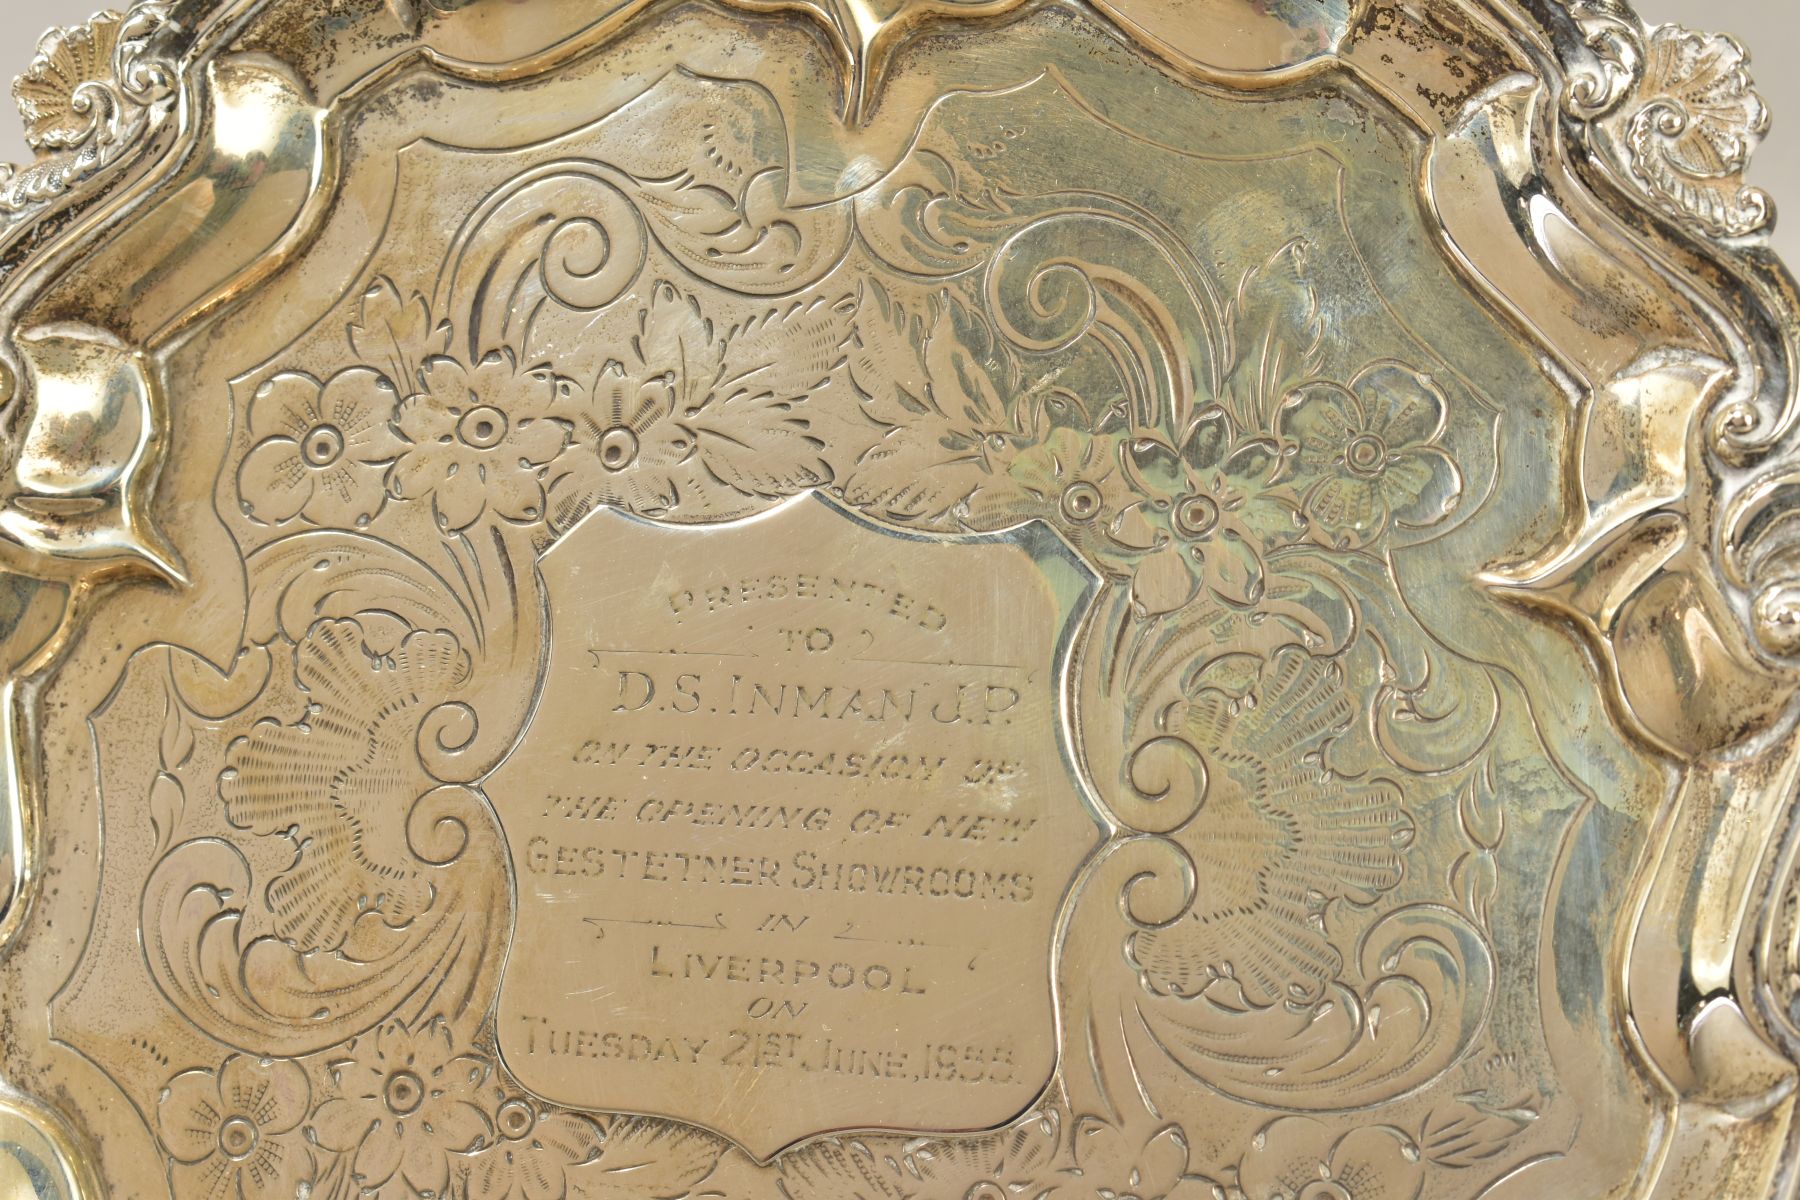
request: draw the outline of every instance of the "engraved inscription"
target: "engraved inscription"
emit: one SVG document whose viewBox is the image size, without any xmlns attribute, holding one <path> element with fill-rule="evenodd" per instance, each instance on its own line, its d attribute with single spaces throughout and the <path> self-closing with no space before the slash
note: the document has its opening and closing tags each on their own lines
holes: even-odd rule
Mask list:
<svg viewBox="0 0 1800 1200">
<path fill-rule="evenodd" d="M 548 1098 L 586 1108 L 656 1113 L 719 1129 L 762 1158 L 807 1135 L 848 1128 L 977 1129 L 1002 1124 L 1034 1102 L 1055 1071 L 1057 1039 L 1051 969 L 1059 908 L 1101 830 L 1080 796 L 1062 742 L 1063 651 L 1072 621 L 1093 591 L 1093 576 L 1042 526 L 955 542 L 889 533 L 815 496 L 706 536 L 600 511 L 542 563 L 556 621 L 546 690 L 528 734 L 492 788 L 517 864 L 521 916 L 498 1014 L 502 1054 L 520 1081 Z"/>
<path fill-rule="evenodd" d="M 1587 283 L 1543 288 L 1486 238 L 1553 100 L 1473 41 L 1421 76 L 1421 45 L 1458 29 L 1381 2 L 1338 65 L 1292 89 L 1191 88 L 1064 5 L 958 32 L 931 16 L 932 49 L 866 73 L 889 96 L 868 125 L 821 119 L 851 95 L 787 17 L 681 5 L 492 74 L 420 61 L 331 100 L 360 58 L 318 73 L 321 139 L 253 149 L 241 122 L 205 122 L 152 224 L 242 248 L 266 198 L 321 162 L 323 191 L 271 261 L 182 317 L 169 289 L 222 265 L 128 235 L 103 260 L 136 305 L 56 299 L 39 316 L 130 316 L 130 329 L 19 329 L 19 521 L 50 581 L 16 622 L 20 652 L 49 663 L 44 624 L 127 562 L 188 580 L 88 637 L 42 696 L 47 845 L 69 846 L 36 900 L 47 924 L 8 959 L 13 1077 L 54 1083 L 73 1120 L 174 1195 L 687 1200 L 1189 1197 L 1584 1195 L 1698 1178 L 1691 1142 L 1784 1093 L 1758 1066 L 1720 1085 L 1743 1028 L 1712 987 L 1697 1025 L 1653 985 L 1680 964 L 1655 937 L 1758 854 L 1747 841 L 1658 846 L 1670 813 L 1759 812 L 1757 839 L 1784 829 L 1760 765 L 1678 781 L 1670 751 L 1761 740 L 1779 699 L 1730 645 L 1779 562 L 1779 488 L 1743 492 L 1741 577 L 1715 581 L 1712 505 L 1759 477 L 1781 411 L 1736 388 L 1633 265 L 1587 257 L 1621 231 L 1580 211 L 1532 224 Z M 1682 479 L 1719 480 L 1647 433 L 1665 425 L 1728 440 L 1741 477 L 1684 508 Z M 145 417 L 68 460 L 52 427 L 124 397 Z M 1331 79 L 1397 47 L 1408 80 L 1454 75 L 1444 95 Z M 436 52 L 505 30 L 474 10 L 428 24 Z M 1415 95 L 1459 131 L 1429 147 L 1389 104 Z M 1490 156 L 1508 173 L 1493 203 L 1419 191 L 1483 176 Z M 44 507 L 73 464 L 99 470 L 92 503 Z M 1740 1123 L 1751 1147 L 1776 1148 L 1784 1107 Z M 1100 850 L 1067 757 L 1111 837 Z M 1648 91 L 1605 118 L 1622 139 Z M 1763 1195 L 1740 1173 L 1712 1194 Z"/>
</svg>

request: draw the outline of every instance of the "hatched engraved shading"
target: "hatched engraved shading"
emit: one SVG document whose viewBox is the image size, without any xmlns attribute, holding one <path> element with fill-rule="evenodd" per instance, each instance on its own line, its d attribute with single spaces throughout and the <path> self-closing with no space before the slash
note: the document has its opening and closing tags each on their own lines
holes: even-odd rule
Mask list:
<svg viewBox="0 0 1800 1200">
<path fill-rule="evenodd" d="M 1766 249 L 1771 204 L 1743 178 L 1766 116 L 1735 42 L 1641 23 L 1620 3 L 894 0 L 589 5 L 579 0 L 171 0 L 52 36 L 19 86 L 38 156 L 0 196 L 0 628 L 3 749 L 0 1175 L 62 1200 L 102 1194 L 290 1200 L 1313 1200 L 1778 1197 L 1791 1177 L 1800 1019 L 1793 795 L 1799 326 L 1791 277 Z"/>
</svg>

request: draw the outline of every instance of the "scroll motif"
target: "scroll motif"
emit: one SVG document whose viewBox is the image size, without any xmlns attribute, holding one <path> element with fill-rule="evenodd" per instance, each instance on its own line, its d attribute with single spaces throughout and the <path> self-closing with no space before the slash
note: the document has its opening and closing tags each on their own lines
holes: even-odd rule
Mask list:
<svg viewBox="0 0 1800 1200">
<path fill-rule="evenodd" d="M 1751 82 L 1744 47 L 1727 35 L 1698 33 L 1680 26 L 1662 25 L 1646 30 L 1631 13 L 1615 13 L 1599 2 L 1574 6 L 1595 56 L 1595 66 L 1572 73 L 1569 107 L 1583 119 L 1598 122 L 1615 142 L 1625 175 L 1656 206 L 1714 236 L 1737 238 L 1763 229 L 1773 214 L 1766 193 L 1745 183 L 1750 156 L 1768 127 L 1768 110 Z"/>
<path fill-rule="evenodd" d="M 159 34 L 167 27 L 172 6 L 167 0 L 137 0 L 124 15 L 105 11 L 86 24 L 51 31 L 44 37 L 28 70 L 14 81 L 13 96 L 26 122 L 26 142 L 40 156 L 33 165 L 0 167 L 0 224 L 25 218 L 126 153 L 141 137 L 150 120 L 174 95 L 174 64 L 158 47 Z"/>
<path fill-rule="evenodd" d="M 988 204 L 947 159 L 921 154 L 862 196 L 799 213 L 781 212 L 768 96 L 748 86 L 674 74 L 589 132 L 591 155 L 512 165 L 443 244 L 436 278 L 410 278 L 382 252 L 311 336 L 245 377 L 215 501 L 250 570 L 241 653 L 223 673 L 175 647 L 141 653 L 122 689 L 161 691 L 166 716 L 147 790 L 156 835 L 138 876 L 148 979 L 214 1059 L 146 1093 L 173 1176 L 257 1191 L 306 1179 L 314 1196 L 690 1196 L 732 1171 L 769 1195 L 836 1197 L 858 1179 L 875 1195 L 1239 1195 L 1268 1200 L 1308 1183 L 1380 1179 L 1390 1195 L 1417 1195 L 1428 1176 L 1501 1153 L 1536 1116 L 1517 1093 L 1462 1099 L 1404 1130 L 1355 1115 L 1440 1082 L 1484 1034 L 1501 973 L 1490 926 L 1506 791 L 1525 776 L 1575 794 L 1502 672 L 1452 651 L 1409 608 L 1394 563 L 1471 516 L 1485 495 L 1492 408 L 1418 344 L 1357 351 L 1313 280 L 1315 243 L 1283 235 L 1225 272 L 1201 230 L 1180 235 L 1115 197 L 1008 182 L 1008 205 Z M 658 1118 L 566 1112 L 524 1096 L 498 1060 L 489 1021 L 515 894 L 487 782 L 521 735 L 545 664 L 539 556 L 599 506 L 681 524 L 731 521 L 817 488 L 882 522 L 940 535 L 1048 524 L 1104 579 L 1072 670 L 1082 762 L 1112 835 L 1068 914 L 1068 935 L 1100 968 L 1064 981 L 1065 1076 L 1035 1110 L 1001 1133 L 966 1140 L 822 1140 L 754 1170 L 722 1139 Z M 1157 1092 L 1159 1071 L 1255 1110 L 1286 1110 L 1232 1154 L 1198 1152 Z M 704 155 L 629 135 L 660 114 L 709 105 L 748 116 Z M 1449 875 L 1413 868 L 1414 835 L 1428 811 L 1461 841 Z M 1046 78 L 1031 97 L 1072 120 L 1091 116 L 1067 87 Z M 228 1130 L 208 1098 L 225 1086 L 263 1100 Z M 1051 231 L 1090 246 L 1092 258 L 1045 251 Z M 60 1003 L 79 1008 L 100 942 Z"/>
<path fill-rule="evenodd" d="M 1747 55 L 1733 39 L 1722 35 L 1705 35 L 1668 25 L 1652 31 L 1646 55 L 1643 94 L 1648 99 L 1631 117 L 1629 137 L 1633 172 L 1656 196 L 1708 229 L 1739 236 L 1761 228 L 1770 218 L 1771 206 L 1766 193 L 1742 183 L 1752 148 L 1768 126 L 1768 111 L 1751 84 L 1745 66 Z"/>
</svg>

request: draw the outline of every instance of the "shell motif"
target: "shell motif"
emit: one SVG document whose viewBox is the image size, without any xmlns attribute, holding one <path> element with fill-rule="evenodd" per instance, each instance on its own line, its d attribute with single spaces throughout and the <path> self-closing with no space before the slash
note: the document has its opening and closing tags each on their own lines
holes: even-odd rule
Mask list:
<svg viewBox="0 0 1800 1200">
<path fill-rule="evenodd" d="M 111 10 L 98 14 L 90 23 L 47 32 L 29 69 L 14 81 L 13 96 L 26 122 L 26 141 L 40 153 L 57 151 L 82 144 L 92 137 L 99 123 L 109 117 L 118 103 L 113 91 L 115 59 L 125 18 Z"/>
<path fill-rule="evenodd" d="M 1676 26 L 1662 26 L 1651 32 L 1639 94 L 1644 101 L 1631 118 L 1628 135 L 1633 174 L 1664 202 L 1718 235 L 1741 236 L 1763 227 L 1772 215 L 1767 195 L 1743 181 L 1752 150 L 1768 126 L 1769 115 L 1748 74 L 1745 50 L 1730 36 L 1701 34 Z"/>
</svg>

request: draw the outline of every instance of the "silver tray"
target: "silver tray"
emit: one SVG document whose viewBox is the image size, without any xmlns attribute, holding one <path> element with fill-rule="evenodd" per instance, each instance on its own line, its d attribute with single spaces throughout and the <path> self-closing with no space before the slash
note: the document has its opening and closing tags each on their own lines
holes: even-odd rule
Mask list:
<svg viewBox="0 0 1800 1200">
<path fill-rule="evenodd" d="M 37 156 L 0 186 L 0 700 L 6 705 L 0 906 L 0 1193 L 212 1200 L 1465 1200 L 1762 1198 L 1793 1194 L 1800 943 L 1792 797 L 1800 633 L 1800 402 L 1794 281 L 1767 247 L 1773 206 L 1743 175 L 1767 116 L 1731 39 L 1645 24 L 1611 0 L 766 0 L 687 4 L 566 0 L 156 0 L 48 36 L 16 90 Z"/>
</svg>

